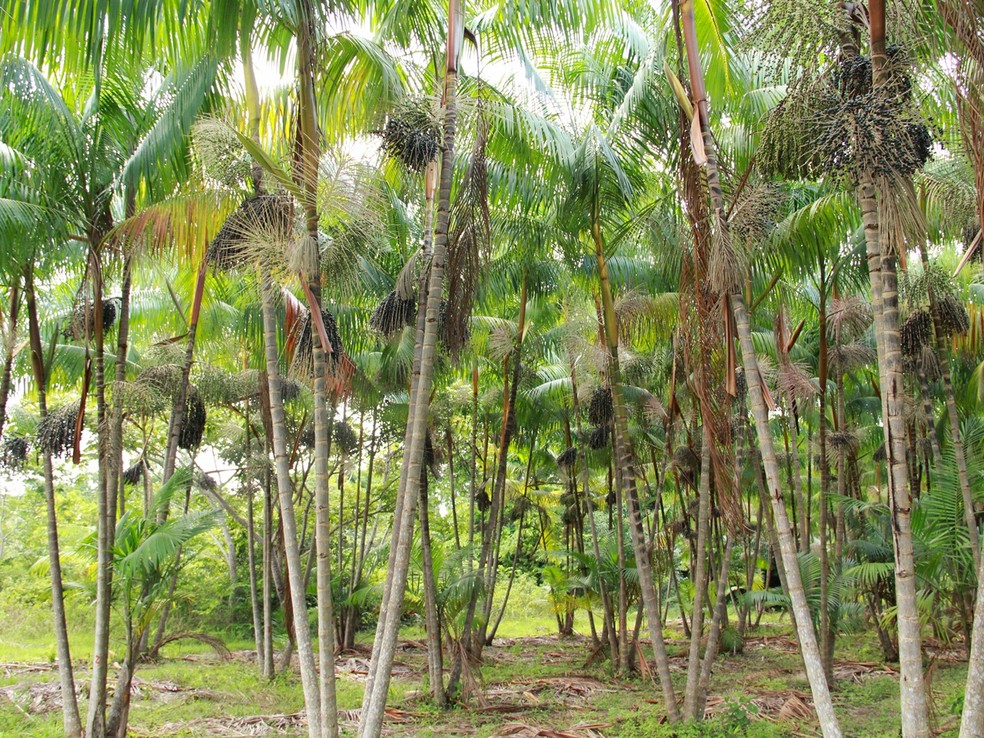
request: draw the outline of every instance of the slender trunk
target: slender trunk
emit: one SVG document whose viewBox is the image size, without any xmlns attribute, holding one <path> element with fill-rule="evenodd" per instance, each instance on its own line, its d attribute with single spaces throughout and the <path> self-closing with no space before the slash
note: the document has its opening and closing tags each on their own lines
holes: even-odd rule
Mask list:
<svg viewBox="0 0 984 738">
<path fill-rule="evenodd" d="M 875 331 L 882 336 L 878 348 L 886 455 L 888 467 L 888 489 L 895 557 L 895 576 L 900 665 L 900 696 L 903 738 L 923 738 L 929 735 L 929 710 L 924 680 L 911 521 L 911 495 L 907 481 L 904 417 L 904 393 L 898 321 L 897 277 L 893 249 L 889 236 L 880 229 L 875 181 L 867 173 L 863 173 L 858 184 L 875 316 Z M 887 59 L 885 45 L 885 0 L 872 0 L 869 5 L 873 86 L 876 90 L 885 85 Z"/>
<path fill-rule="evenodd" d="M 832 702 L 802 580 L 790 523 L 779 483 L 780 475 L 769 424 L 768 409 L 765 404 L 744 297 L 734 293 L 729 299 L 736 322 L 748 391 L 748 396 L 755 422 L 767 483 L 767 490 L 773 516 L 773 523 L 782 560 L 786 588 L 790 598 L 802 655 L 824 738 L 838 738 L 842 735 Z"/>
<path fill-rule="evenodd" d="M 699 688 L 701 667 L 700 656 L 700 643 L 703 633 L 704 607 L 708 584 L 707 547 L 710 536 L 711 458 L 711 444 L 714 442 L 706 425 L 703 429 L 703 441 L 701 451 L 701 476 L 699 486 L 697 551 L 694 575 L 694 593 L 687 678 L 683 714 L 685 720 L 700 720 L 703 716 L 703 707 L 700 703 Z"/>
<path fill-rule="evenodd" d="M 418 286 L 414 349 L 409 395 L 407 424 L 405 430 L 399 483 L 394 511 L 388 560 L 379 613 L 386 612 L 392 591 L 397 557 L 400 553 L 400 540 L 405 534 L 404 528 L 409 526 L 412 537 L 413 513 L 404 514 L 408 492 L 407 488 L 415 420 L 423 347 L 428 315 L 428 289 L 429 275 L 426 269 L 420 278 Z M 432 161 L 428 165 L 425 175 L 424 220 L 422 253 L 425 258 L 430 255 L 433 242 L 432 220 L 436 163 Z M 363 715 L 367 712 L 373 693 L 387 619 L 379 616 L 377 624 L 361 708 Z"/>
<path fill-rule="evenodd" d="M 792 531 L 780 485 L 780 474 L 769 424 L 769 412 L 763 396 L 761 379 L 755 354 L 749 320 L 744 298 L 739 292 L 729 295 L 730 306 L 736 322 L 749 400 L 755 421 L 759 444 L 768 484 L 768 492 L 785 571 L 786 582 L 795 617 L 802 655 L 823 735 L 827 738 L 838 738 L 842 735 L 825 677 L 800 573 Z M 708 106 L 698 51 L 693 5 L 689 3 L 681 7 L 692 87 L 707 159 L 706 171 L 712 203 L 720 218 L 722 227 L 726 227 L 725 210 L 717 164 L 715 143 L 709 127 Z"/>
<path fill-rule="evenodd" d="M 451 504 L 452 522 L 456 549 L 461 550 L 460 528 L 458 519 L 457 504 L 455 485 L 454 456 L 453 439 L 450 422 L 449 422 L 446 429 L 446 435 L 448 466 L 448 476 L 449 492 Z"/>
<path fill-rule="evenodd" d="M 3 335 L 4 343 L 4 355 L 2 373 L 0 377 L 0 436 L 2 436 L 7 416 L 7 403 L 11 384 L 12 368 L 16 344 L 18 316 L 20 301 L 19 283 L 16 279 L 10 288 L 10 306 L 8 314 L 8 325 Z"/>
<path fill-rule="evenodd" d="M 52 596 L 52 606 L 62 702 L 63 729 L 67 737 L 74 738 L 82 736 L 82 726 L 75 691 L 75 684 L 64 604 L 64 595 L 60 559 L 54 480 L 51 454 L 46 451 L 43 455 L 43 469 L 47 522 L 47 533 L 49 568 Z M 47 392 L 47 377 L 34 288 L 33 267 L 28 267 L 25 283 L 31 363 L 38 392 L 39 413 L 42 419 L 47 416 L 46 396 Z"/>
<path fill-rule="evenodd" d="M 499 454 L 488 523 L 483 538 L 483 547 L 479 569 L 485 580 L 485 587 L 482 614 L 477 636 L 472 643 L 473 655 L 480 656 L 482 645 L 489 643 L 487 635 L 498 571 L 500 539 L 504 510 L 509 451 L 516 425 L 516 403 L 520 377 L 527 302 L 528 274 L 524 272 L 520 294 L 519 316 L 516 338 L 513 351 L 506 361 L 512 361 L 512 381 L 504 398 L 503 426 L 500 439 Z"/>
<path fill-rule="evenodd" d="M 721 560 L 716 592 L 716 602 L 700 672 L 700 677 L 694 709 L 695 715 L 694 719 L 701 719 L 704 713 L 713 663 L 717 655 L 722 627 L 727 617 L 728 585 L 730 563 L 733 547 L 733 539 L 731 535 L 725 534 L 727 538 Z"/>
<path fill-rule="evenodd" d="M 586 513 L 590 528 L 593 553 L 598 569 L 597 579 L 603 607 L 604 633 L 607 637 L 613 669 L 617 657 L 618 647 L 614 629 L 614 614 L 610 594 L 603 578 L 601 570 L 602 562 L 599 539 L 595 517 L 595 509 L 589 483 L 589 472 L 586 459 L 582 449 L 579 449 L 578 457 L 575 462 L 578 466 L 582 484 Z M 581 418 L 578 396 L 578 386 L 575 365 L 572 357 L 570 362 L 571 374 L 571 388 L 573 413 L 578 438 L 583 438 Z"/>
<path fill-rule="evenodd" d="M 299 4 L 300 15 L 297 30 L 300 142 L 300 176 L 304 195 L 303 202 L 307 243 L 303 247 L 313 251 L 307 274 L 301 274 L 309 301 L 314 371 L 315 471 L 315 545 L 317 553 L 316 587 L 319 659 L 320 671 L 318 681 L 320 710 L 319 733 L 322 738 L 338 738 L 338 723 L 334 668 L 334 622 L 331 586 L 331 563 L 329 494 L 329 462 L 332 416 L 329 410 L 327 379 L 327 358 L 333 348 L 325 343 L 322 328 L 314 329 L 321 321 L 320 269 L 318 259 L 319 218 L 317 203 L 318 169 L 321 156 L 315 90 L 315 62 L 316 22 L 312 0 L 303 0 Z M 302 644 L 298 640 L 298 651 L 303 659 Z"/>
<path fill-rule="evenodd" d="M 444 137 L 440 175 L 441 181 L 427 295 L 427 308 L 421 344 L 421 356 L 410 441 L 404 450 L 410 456 L 407 466 L 405 500 L 401 513 L 399 547 L 394 558 L 394 565 L 389 573 L 382 632 L 377 631 L 378 647 L 374 644 L 374 673 L 370 691 L 368 681 L 359 731 L 361 738 L 376 738 L 380 735 L 398 634 L 410 553 L 410 535 L 425 452 L 428 414 L 436 354 L 438 326 L 447 253 L 456 115 L 457 49 L 461 41 L 458 31 L 462 26 L 462 10 L 455 0 L 450 0 L 448 50 L 445 91 Z"/>
<path fill-rule="evenodd" d="M 517 530 L 517 544 L 509 577 L 506 589 L 500 609 L 488 636 L 490 642 L 493 640 L 506 610 L 511 590 L 517 570 L 522 547 L 522 535 L 526 512 L 524 508 L 521 512 Z"/>
<path fill-rule="evenodd" d="M 275 589 L 273 582 L 273 505 L 271 472 L 269 461 L 272 433 L 266 437 L 267 452 L 264 458 L 263 521 L 263 549 L 262 554 L 263 580 L 263 640 L 262 673 L 266 679 L 271 679 L 275 676 L 272 611 Z"/>
<path fill-rule="evenodd" d="M 93 336 L 93 380 L 97 403 L 98 475 L 97 516 L 97 569 L 93 661 L 86 734 L 93 738 L 104 736 L 105 729 L 112 586 L 112 550 L 115 525 L 115 490 L 109 489 L 108 458 L 109 451 L 106 425 L 103 317 L 103 289 L 100 245 L 103 237 L 95 233 L 90 236 L 90 272 L 93 284 L 92 316 Z"/>
<path fill-rule="evenodd" d="M 596 200 L 593 216 L 592 233 L 602 298 L 604 326 L 608 355 L 608 374 L 612 397 L 614 420 L 614 443 L 616 466 L 621 469 L 629 515 L 630 534 L 635 556 L 641 594 L 645 610 L 660 683 L 669 720 L 677 723 L 681 718 L 670 674 L 668 658 L 661 628 L 659 596 L 654 583 L 635 480 L 627 416 L 622 388 L 618 356 L 618 330 L 612 289 L 608 272 L 601 230 L 599 206 Z"/>
<path fill-rule="evenodd" d="M 434 567 L 432 553 L 429 520 L 429 505 L 428 496 L 429 488 L 426 467 L 423 467 L 420 486 L 419 514 L 424 593 L 425 597 L 425 620 L 427 633 L 429 678 L 432 695 L 436 706 L 442 709 L 446 706 L 446 698 L 443 681 L 442 633 L 438 610 Z"/>
<path fill-rule="evenodd" d="M 278 351 L 273 300 L 273 286 L 268 276 L 262 278 L 262 303 L 266 365 L 272 421 L 272 439 L 286 561 L 294 631 L 297 642 L 309 735 L 313 738 L 321 738 L 320 720 L 321 716 L 320 696 L 305 602 L 304 572 L 301 563 L 293 501 L 293 490 L 287 453 L 286 429 L 278 364 Z"/>
<path fill-rule="evenodd" d="M 615 485 L 615 535 L 617 547 L 618 579 L 618 673 L 623 676 L 627 676 L 629 671 L 630 657 L 628 638 L 628 598 L 626 576 L 627 563 L 625 556 L 625 536 L 623 491 L 625 486 L 620 473 L 620 469 L 610 467 L 609 474 L 610 483 L 613 477 L 618 481 Z M 615 459 L 613 442 L 613 463 Z"/>
<path fill-rule="evenodd" d="M 981 557 L 982 564 L 978 568 L 977 577 L 978 583 L 974 614 L 972 637 L 959 738 L 976 738 L 984 734 L 984 557 Z"/>
</svg>

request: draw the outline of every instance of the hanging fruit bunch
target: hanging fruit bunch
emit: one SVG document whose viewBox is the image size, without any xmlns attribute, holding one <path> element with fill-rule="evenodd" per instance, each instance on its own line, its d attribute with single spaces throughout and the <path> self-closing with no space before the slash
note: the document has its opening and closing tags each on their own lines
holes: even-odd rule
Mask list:
<svg viewBox="0 0 984 738">
<path fill-rule="evenodd" d="M 919 357 L 924 346 L 930 345 L 932 338 L 932 320 L 930 314 L 924 310 L 913 311 L 900 328 L 901 349 L 904 357 L 910 360 L 914 360 Z"/>
<path fill-rule="evenodd" d="M 379 133 L 383 140 L 383 150 L 390 156 L 401 161 L 406 168 L 414 172 L 421 172 L 437 155 L 441 139 L 440 126 L 431 112 L 429 101 L 421 98 L 414 98 L 405 101 L 396 107 L 390 115 L 384 127 Z"/>
<path fill-rule="evenodd" d="M 200 446 L 205 429 L 207 416 L 205 404 L 195 387 L 190 387 L 187 397 L 184 418 L 178 440 L 178 447 L 185 450 L 195 450 Z"/>
<path fill-rule="evenodd" d="M 63 456 L 74 448 L 76 425 L 79 412 L 80 402 L 66 404 L 54 411 L 47 414 L 38 425 L 36 435 L 37 446 L 43 452 L 48 453 L 55 457 Z"/>
</svg>

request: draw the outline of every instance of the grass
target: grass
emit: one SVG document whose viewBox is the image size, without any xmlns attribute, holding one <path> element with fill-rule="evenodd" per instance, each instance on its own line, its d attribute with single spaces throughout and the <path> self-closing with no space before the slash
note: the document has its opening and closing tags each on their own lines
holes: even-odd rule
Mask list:
<svg viewBox="0 0 984 738">
<path fill-rule="evenodd" d="M 587 638 L 556 639 L 553 619 L 541 615 L 504 621 L 496 646 L 487 649 L 479 677 L 479 695 L 473 695 L 468 706 L 441 713 L 426 700 L 426 651 L 410 646 L 398 652 L 397 663 L 405 668 L 391 681 L 390 704 L 410 714 L 412 722 L 387 724 L 392 735 L 490 737 L 512 722 L 568 730 L 584 724 L 604 724 L 600 730 L 607 738 L 764 738 L 817 733 L 813 719 L 786 719 L 759 713 L 757 703 L 764 699 L 778 702 L 809 691 L 788 623 L 771 621 L 749 634 L 751 638 L 743 655 L 722 654 L 716 663 L 710 690 L 714 716 L 700 725 L 666 726 L 658 686 L 640 676 L 616 680 L 606 663 L 586 665 L 591 643 Z M 302 693 L 296 672 L 290 670 L 268 683 L 257 674 L 249 641 L 229 640 L 234 657 L 224 660 L 192 640 L 167 647 L 160 661 L 140 667 L 130 720 L 133 736 L 197 736 L 208 734 L 207 719 L 229 720 L 260 715 L 288 715 L 303 711 Z M 876 669 L 837 683 L 834 694 L 845 735 L 872 738 L 896 738 L 899 729 L 897 676 Z M 0 676 L 0 726 L 0 738 L 61 736 L 60 712 L 31 709 L 32 688 L 57 697 L 57 674 L 54 670 L 22 672 L 9 667 Z M 13 618 L 0 636 L 0 662 L 50 663 L 51 642 L 37 618 Z M 931 670 L 934 702 L 941 735 L 955 736 L 966 665 L 940 659 Z M 865 635 L 838 639 L 837 660 L 877 662 L 877 646 Z M 339 709 L 350 710 L 360 707 L 363 685 L 360 676 L 340 670 L 336 681 Z M 672 629 L 667 631 L 676 688 L 683 692 L 687 643 Z M 79 656 L 76 679 L 84 685 L 88 676 L 84 657 Z M 402 633 L 407 640 L 422 640 L 424 631 L 413 626 Z M 87 634 L 80 626 L 76 654 L 85 653 Z M 372 633 L 364 633 L 361 644 L 367 645 Z M 578 621 L 578 629 L 587 632 L 587 622 Z M 20 707 L 7 695 L 11 687 Z"/>
</svg>

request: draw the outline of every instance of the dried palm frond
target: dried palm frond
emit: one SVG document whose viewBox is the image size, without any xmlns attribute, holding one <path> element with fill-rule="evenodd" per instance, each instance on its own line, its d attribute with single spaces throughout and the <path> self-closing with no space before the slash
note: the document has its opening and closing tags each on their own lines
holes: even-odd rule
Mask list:
<svg viewBox="0 0 984 738">
<path fill-rule="evenodd" d="M 777 377 L 777 383 L 781 393 L 787 396 L 797 399 L 808 399 L 816 394 L 817 390 L 806 371 L 797 364 L 789 364 L 779 370 Z"/>
<path fill-rule="evenodd" d="M 932 320 L 930 314 L 924 310 L 916 310 L 905 320 L 900 329 L 901 348 L 904 358 L 911 360 L 918 360 L 923 347 L 929 345 L 932 341 Z"/>
<path fill-rule="evenodd" d="M 36 432 L 36 442 L 39 449 L 56 457 L 62 456 L 73 449 L 76 436 L 76 424 L 80 407 L 80 402 L 74 402 L 62 406 L 56 410 L 48 413 L 38 424 Z"/>
<path fill-rule="evenodd" d="M 452 357 L 456 357 L 470 338 L 469 323 L 480 277 L 481 268 L 486 262 L 491 243 L 491 217 L 489 208 L 486 146 L 488 139 L 488 122 L 480 112 L 476 135 L 469 159 L 464 182 L 458 189 L 451 207 L 445 271 L 445 293 L 447 305 L 442 312 L 442 341 Z"/>
<path fill-rule="evenodd" d="M 862 343 L 853 343 L 830 346 L 828 350 L 828 358 L 832 371 L 842 374 L 846 374 L 854 369 L 869 365 L 876 360 L 876 352 L 872 348 Z"/>
<path fill-rule="evenodd" d="M 430 100 L 417 98 L 405 100 L 393 110 L 383 129 L 377 133 L 383 138 L 383 149 L 388 155 L 401 161 L 409 170 L 418 172 L 436 158 L 442 137 L 439 123 L 433 114 Z"/>
<path fill-rule="evenodd" d="M 441 345 L 453 355 L 463 346 L 467 343 L 470 338 L 470 328 L 466 321 L 463 325 L 460 324 L 455 327 L 451 322 L 449 317 L 450 303 L 446 300 L 442 300 L 440 308 L 438 328 L 438 334 Z"/>
<path fill-rule="evenodd" d="M 667 412 L 662 402 L 654 395 L 647 393 L 643 403 L 643 415 L 647 422 L 654 423 L 664 421 L 667 417 Z"/>
<path fill-rule="evenodd" d="M 652 297 L 629 291 L 618 295 L 614 306 L 618 327 L 619 335 L 624 337 L 627 342 L 631 342 L 647 324 L 651 322 L 654 310 L 654 301 Z"/>
<path fill-rule="evenodd" d="M 839 334 L 841 341 L 849 340 L 853 337 L 862 335 L 870 325 L 873 318 L 872 305 L 855 294 L 844 298 L 836 298 L 831 301 L 827 316 L 828 334 L 833 338 Z"/>
<path fill-rule="evenodd" d="M 487 346 L 487 356 L 494 361 L 501 362 L 510 355 L 515 347 L 515 328 L 512 324 L 505 321 L 501 321 L 496 323 L 489 334 Z"/>
<path fill-rule="evenodd" d="M 29 443 L 26 438 L 18 436 L 11 436 L 4 439 L 3 452 L 0 456 L 0 465 L 10 469 L 19 469 L 26 459 L 29 448 Z"/>
<path fill-rule="evenodd" d="M 215 268 L 224 270 L 237 268 L 252 258 L 258 242 L 266 240 L 285 241 L 290 240 L 294 223 L 294 202 L 290 196 L 279 194 L 261 194 L 245 200 L 236 211 L 229 216 L 209 246 L 206 255 L 206 261 Z"/>
<path fill-rule="evenodd" d="M 588 414 L 589 421 L 596 426 L 601 426 L 609 424 L 612 420 L 614 416 L 613 412 L 612 393 L 609 387 L 602 386 L 595 389 L 591 397 Z"/>
<path fill-rule="evenodd" d="M 742 282 L 747 271 L 747 261 L 745 253 L 738 243 L 732 238 L 731 233 L 721 213 L 715 213 L 715 226 L 713 230 L 713 236 L 708 276 L 712 290 L 722 295 L 735 293 L 740 290 Z"/>
<path fill-rule="evenodd" d="M 851 457 L 856 455 L 860 447 L 860 439 L 857 433 L 853 431 L 835 431 L 828 434 L 828 442 L 832 451 L 836 454 L 843 454 L 847 457 Z"/>
<path fill-rule="evenodd" d="M 383 336 L 388 336 L 408 326 L 413 325 L 416 319 L 417 301 L 413 298 L 401 299 L 395 290 L 389 293 L 378 305 L 371 314 L 370 325 L 374 330 Z"/>
<path fill-rule="evenodd" d="M 947 294 L 939 300 L 937 306 L 939 318 L 939 329 L 944 336 L 952 336 L 962 334 L 969 330 L 970 324 L 968 313 L 964 304 L 951 293 Z"/>
<path fill-rule="evenodd" d="M 178 447 L 185 450 L 195 450 L 200 446 L 205 429 L 207 416 L 205 404 L 195 387 L 189 387 L 183 420 L 178 438 Z"/>
<path fill-rule="evenodd" d="M 556 462 L 558 466 L 566 468 L 572 467 L 577 458 L 577 448 L 572 446 L 567 449 L 557 456 Z"/>
</svg>

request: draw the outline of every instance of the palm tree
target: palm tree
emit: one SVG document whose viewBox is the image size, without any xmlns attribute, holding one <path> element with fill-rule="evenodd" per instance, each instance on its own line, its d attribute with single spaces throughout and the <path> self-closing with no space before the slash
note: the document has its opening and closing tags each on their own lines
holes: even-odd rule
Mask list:
<svg viewBox="0 0 984 738">
<path fill-rule="evenodd" d="M 107 718 L 106 734 L 122 738 L 126 735 L 132 680 L 139 663 L 141 644 L 168 597 L 173 595 L 170 583 L 173 571 L 187 564 L 190 557 L 180 555 L 186 545 L 215 524 L 214 511 L 186 512 L 180 516 L 172 516 L 164 523 L 159 522 L 157 512 L 177 493 L 191 485 L 191 470 L 184 469 L 175 474 L 157 492 L 150 508 L 142 514 L 132 509 L 123 514 L 117 522 L 114 538 L 113 563 L 116 575 L 116 598 L 119 604 L 124 625 L 126 649 L 111 710 Z"/>
<path fill-rule="evenodd" d="M 749 398 L 769 487 L 769 496 L 785 569 L 787 590 L 792 601 L 802 653 L 822 730 L 825 736 L 840 736 L 841 732 L 833 707 L 815 634 L 810 623 L 809 612 L 795 555 L 795 545 L 780 485 L 780 475 L 768 419 L 768 411 L 763 394 L 760 374 L 756 359 L 745 300 L 740 291 L 731 290 L 727 298 L 736 323 Z M 727 220 L 716 156 L 716 146 L 710 130 L 709 108 L 699 55 L 692 4 L 683 4 L 679 10 L 686 45 L 691 87 L 694 103 L 693 118 L 698 128 L 703 150 L 701 158 L 706 165 L 707 185 L 718 226 L 726 240 Z"/>
</svg>

